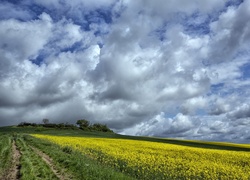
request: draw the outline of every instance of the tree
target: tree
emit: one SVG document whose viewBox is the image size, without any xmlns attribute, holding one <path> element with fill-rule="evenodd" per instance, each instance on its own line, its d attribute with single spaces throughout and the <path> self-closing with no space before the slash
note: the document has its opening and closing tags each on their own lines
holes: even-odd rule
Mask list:
<svg viewBox="0 0 250 180">
<path fill-rule="evenodd" d="M 46 124 L 50 123 L 49 122 L 49 119 L 45 118 L 44 120 L 43 118 L 43 123 Z"/>
<path fill-rule="evenodd" d="M 92 130 L 106 132 L 114 132 L 112 130 L 107 127 L 108 126 L 103 124 L 97 123 L 96 123 L 92 125 L 91 128 Z"/>
<path fill-rule="evenodd" d="M 80 119 L 82 120 L 78 120 L 76 123 L 80 128 L 81 129 L 86 129 L 84 130 L 89 129 L 89 125 L 90 125 L 89 121 L 84 119 Z"/>
</svg>

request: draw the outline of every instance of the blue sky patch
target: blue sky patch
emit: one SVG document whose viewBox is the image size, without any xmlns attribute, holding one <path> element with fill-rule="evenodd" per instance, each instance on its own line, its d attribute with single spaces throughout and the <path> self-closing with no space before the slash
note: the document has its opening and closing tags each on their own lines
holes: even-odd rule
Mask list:
<svg viewBox="0 0 250 180">
<path fill-rule="evenodd" d="M 242 73 L 242 78 L 245 79 L 246 79 L 250 78 L 250 62 L 247 63 L 240 67 L 240 69 Z"/>
<path fill-rule="evenodd" d="M 217 94 L 221 92 L 221 90 L 224 86 L 224 83 L 220 83 L 212 85 L 211 84 L 210 90 L 211 90 L 213 94 Z"/>
<path fill-rule="evenodd" d="M 242 2 L 243 4 L 244 0 L 229 0 L 226 2 L 226 6 L 224 7 L 235 6 L 239 6 Z"/>
<path fill-rule="evenodd" d="M 45 58 L 46 58 L 46 55 L 42 53 L 40 53 L 35 59 L 31 59 L 31 62 L 39 66 L 43 63 Z"/>
<path fill-rule="evenodd" d="M 60 51 L 63 52 L 72 52 L 70 53 L 76 52 L 80 50 L 83 51 L 81 50 L 87 49 L 87 47 L 85 48 L 82 47 L 82 43 L 81 42 L 77 42 L 75 43 L 71 46 L 66 48 L 61 49 Z"/>
<path fill-rule="evenodd" d="M 202 35 L 208 34 L 210 33 L 210 29 L 209 25 L 212 20 L 212 17 L 207 15 L 206 17 L 198 12 L 196 12 L 191 15 L 191 16 L 185 16 L 182 21 L 182 25 L 184 26 L 184 29 L 187 34 L 194 35 L 194 36 L 199 35 L 197 36 Z"/>
</svg>

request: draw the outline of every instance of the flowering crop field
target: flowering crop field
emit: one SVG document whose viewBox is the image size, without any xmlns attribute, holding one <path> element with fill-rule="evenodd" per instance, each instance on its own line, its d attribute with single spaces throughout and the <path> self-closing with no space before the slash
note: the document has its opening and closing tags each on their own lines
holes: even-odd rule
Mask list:
<svg viewBox="0 0 250 180">
<path fill-rule="evenodd" d="M 93 159 L 94 159 L 105 165 L 113 167 L 118 170 L 139 179 L 235 179 L 250 180 L 250 153 L 242 151 L 235 151 L 210 149 L 190 147 L 165 143 L 144 141 L 140 140 L 134 140 L 110 138 L 73 137 L 44 135 L 34 134 L 32 136 L 34 137 L 48 140 L 61 146 L 71 148 L 79 151 Z"/>
</svg>

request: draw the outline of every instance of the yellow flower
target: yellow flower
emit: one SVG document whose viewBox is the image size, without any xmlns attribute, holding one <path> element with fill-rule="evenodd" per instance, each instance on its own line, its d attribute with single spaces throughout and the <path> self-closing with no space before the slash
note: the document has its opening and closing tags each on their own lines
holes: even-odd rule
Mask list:
<svg viewBox="0 0 250 180">
<path fill-rule="evenodd" d="M 80 151 L 84 154 L 105 164 L 118 168 L 122 171 L 130 174 L 141 179 L 164 179 L 168 178 L 175 179 L 242 179 L 250 180 L 250 153 L 246 152 L 242 152 L 196 148 L 170 144 L 135 140 L 104 138 L 76 137 L 72 137 L 54 136 L 33 134 L 34 137 L 45 139 L 63 146 L 70 146 L 75 149 Z"/>
</svg>

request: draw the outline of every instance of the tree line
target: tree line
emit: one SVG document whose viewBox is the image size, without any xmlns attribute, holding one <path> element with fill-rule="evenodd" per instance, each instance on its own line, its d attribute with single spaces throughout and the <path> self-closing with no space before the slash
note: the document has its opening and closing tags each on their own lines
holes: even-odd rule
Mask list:
<svg viewBox="0 0 250 180">
<path fill-rule="evenodd" d="M 22 122 L 16 126 L 21 127 L 25 127 L 29 126 L 36 127 L 55 128 L 62 129 L 80 129 L 86 131 L 94 131 L 109 132 L 113 132 L 112 130 L 107 127 L 107 125 L 99 123 L 96 123 L 92 124 L 87 120 L 85 119 L 77 120 L 76 124 L 62 123 L 50 123 L 48 119 L 43 119 L 43 123 L 36 123 Z"/>
</svg>

